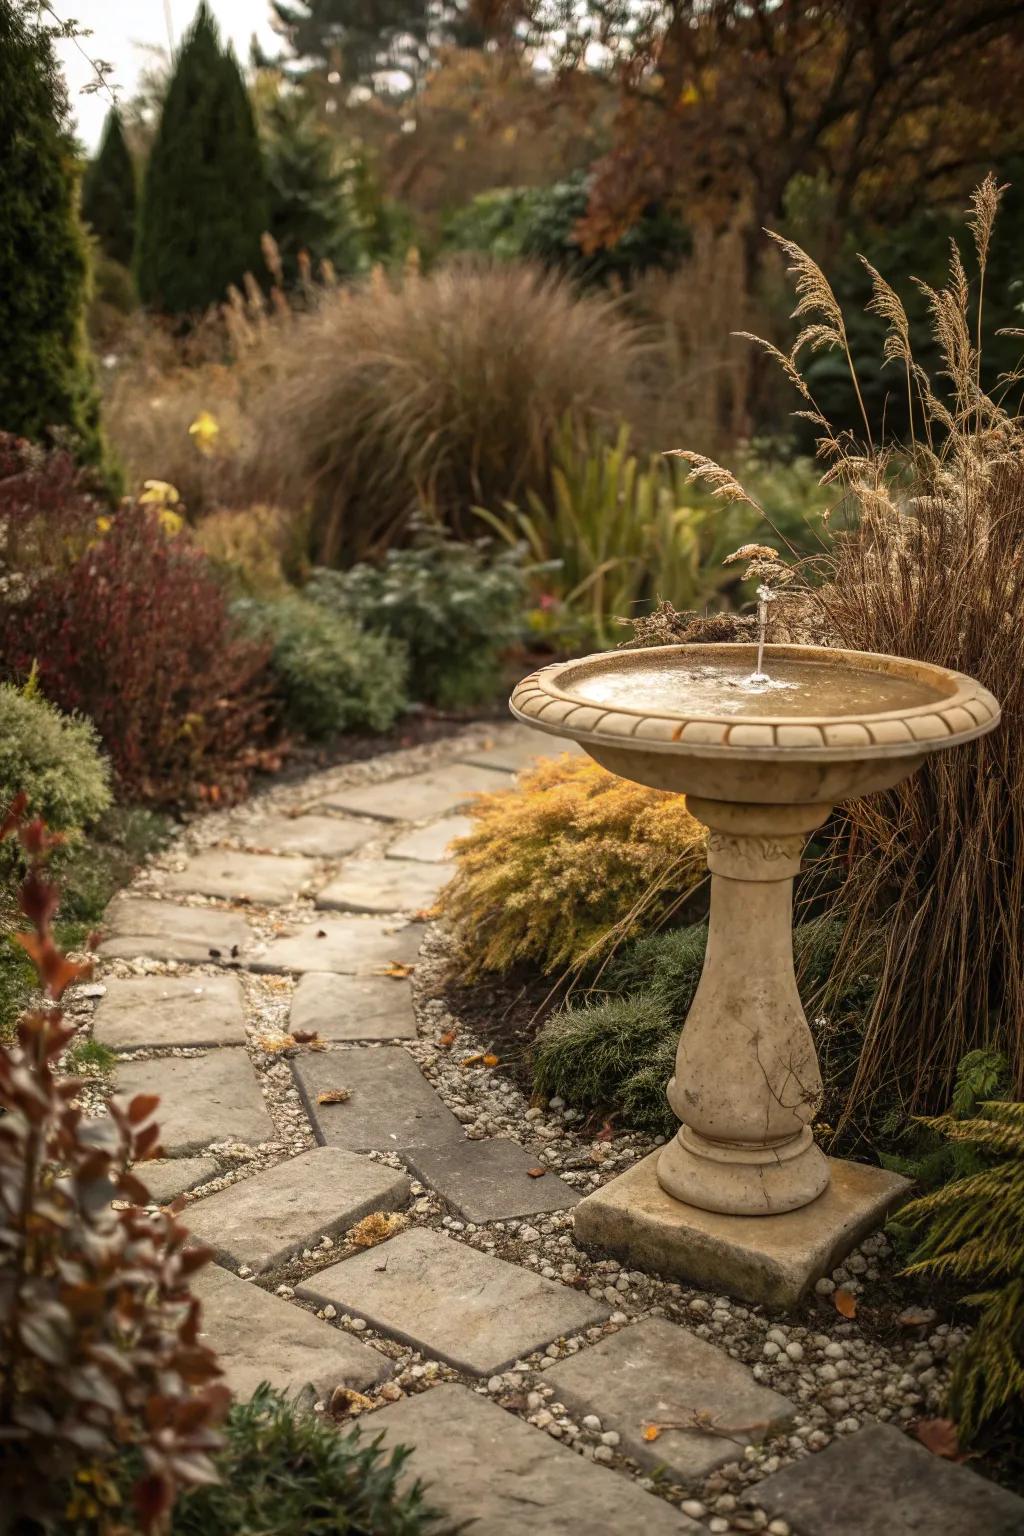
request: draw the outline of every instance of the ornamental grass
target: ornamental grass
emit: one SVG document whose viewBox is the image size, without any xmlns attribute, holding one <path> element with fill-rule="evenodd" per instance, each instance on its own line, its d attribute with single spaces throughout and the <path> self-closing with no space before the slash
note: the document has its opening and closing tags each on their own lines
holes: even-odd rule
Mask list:
<svg viewBox="0 0 1024 1536">
<path fill-rule="evenodd" d="M 705 828 L 688 813 L 684 797 L 621 780 L 587 758 L 567 755 L 539 762 L 510 789 L 477 798 L 472 806 L 475 828 L 455 843 L 455 875 L 442 897 L 442 911 L 454 928 L 465 980 L 487 971 L 505 972 L 524 960 L 537 964 L 545 974 L 600 958 L 625 933 L 635 936 L 652 930 L 681 905 L 705 877 Z"/>
<path fill-rule="evenodd" d="M 800 300 L 793 313 L 805 326 L 788 356 L 768 347 L 802 397 L 801 412 L 819 431 L 818 453 L 839 505 L 832 550 L 815 562 L 817 583 L 789 588 L 776 607 L 793 606 L 819 642 L 918 659 L 972 675 L 1002 701 L 1003 725 L 974 743 L 928 757 L 921 769 L 893 790 L 845 807 L 830 857 L 821 865 L 829 907 L 845 917 L 844 936 L 829 991 L 842 992 L 882 941 L 877 984 L 850 1093 L 848 1115 L 867 1117 L 883 1098 L 912 1111 L 942 1109 L 951 1097 L 959 1061 L 973 1049 L 999 1049 L 1008 1059 L 1016 1097 L 1024 1096 L 1024 670 L 1024 425 L 1017 411 L 1024 372 L 987 379 L 982 356 L 986 262 L 1001 190 L 990 176 L 973 195 L 969 222 L 976 258 L 973 278 L 953 245 L 947 285 L 939 291 L 921 284 L 943 361 L 942 376 L 930 378 L 915 358 L 906 311 L 895 289 L 871 266 L 872 312 L 885 324 L 884 357 L 914 427 L 910 442 L 887 447 L 865 409 L 858 434 L 833 430 L 800 372 L 801 353 L 838 350 L 856 380 L 842 311 L 823 273 L 800 248 L 781 240 Z M 695 475 L 727 499 L 752 500 L 719 465 L 688 454 Z"/>
</svg>

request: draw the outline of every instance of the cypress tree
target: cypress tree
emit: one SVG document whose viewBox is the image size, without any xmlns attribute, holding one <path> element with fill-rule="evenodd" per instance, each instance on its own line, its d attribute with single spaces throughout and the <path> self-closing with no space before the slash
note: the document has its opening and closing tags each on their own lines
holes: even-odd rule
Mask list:
<svg viewBox="0 0 1024 1536">
<path fill-rule="evenodd" d="M 216 27 L 204 2 L 177 57 L 146 171 L 136 254 L 136 276 L 142 303 L 172 315 L 186 315 L 223 300 L 228 286 L 261 267 L 260 237 L 267 225 L 268 209 L 265 173 L 253 115 L 245 85 L 232 52 L 222 50 Z"/>
<path fill-rule="evenodd" d="M 68 100 L 47 30 L 20 0 L 0 0 L 0 428 L 34 440 L 43 440 L 54 427 L 70 430 L 82 459 L 101 464 L 104 450 L 99 428 L 99 400 L 85 337 L 84 319 L 89 287 L 88 245 L 78 215 L 77 156 L 68 125 Z"/>
<path fill-rule="evenodd" d="M 118 111 L 114 107 L 107 117 L 99 151 L 88 167 L 82 188 L 82 213 L 105 255 L 127 267 L 131 264 L 134 244 L 136 200 L 136 183 L 133 162 L 125 140 Z"/>
</svg>

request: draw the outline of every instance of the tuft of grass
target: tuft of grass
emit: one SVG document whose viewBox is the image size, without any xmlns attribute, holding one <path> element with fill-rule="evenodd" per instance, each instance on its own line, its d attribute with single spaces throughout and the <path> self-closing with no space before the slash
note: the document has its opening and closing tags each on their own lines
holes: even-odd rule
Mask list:
<svg viewBox="0 0 1024 1536">
<path fill-rule="evenodd" d="M 422 1484 L 411 1481 L 403 1471 L 409 1452 L 404 1446 L 385 1453 L 379 1442 L 355 1428 L 342 1435 L 331 1422 L 299 1409 L 264 1384 L 248 1402 L 233 1405 L 224 1426 L 225 1446 L 214 1460 L 221 1482 L 188 1490 L 176 1501 L 167 1536 L 333 1536 L 455 1536 L 455 1530 L 427 1502 Z"/>
<path fill-rule="evenodd" d="M 681 1027 L 653 997 L 638 992 L 567 1009 L 549 1019 L 538 1037 L 534 1062 L 534 1087 L 547 1098 L 558 1095 L 574 1106 L 613 1110 L 623 1113 L 631 1126 L 658 1134 L 672 1134 L 678 1123 L 664 1096 Z"/>
<path fill-rule="evenodd" d="M 63 1065 L 65 1070 L 72 1074 L 92 1075 L 108 1073 L 116 1065 L 117 1057 L 115 1052 L 94 1039 L 79 1037 L 72 1041 L 65 1055 Z"/>
</svg>

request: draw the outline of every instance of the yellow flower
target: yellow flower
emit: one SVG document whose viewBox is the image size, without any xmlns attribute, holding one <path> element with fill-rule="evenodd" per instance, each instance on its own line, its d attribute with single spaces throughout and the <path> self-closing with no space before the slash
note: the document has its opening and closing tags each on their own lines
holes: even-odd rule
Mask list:
<svg viewBox="0 0 1024 1536">
<path fill-rule="evenodd" d="M 153 479 L 145 480 L 143 493 L 138 497 L 140 504 L 161 507 L 171 507 L 178 503 L 180 498 L 177 490 L 171 483 Z"/>
<path fill-rule="evenodd" d="M 179 533 L 184 525 L 184 519 L 180 514 L 169 508 L 164 507 L 158 513 L 158 520 L 163 531 L 169 536 L 174 536 Z"/>
<path fill-rule="evenodd" d="M 105 533 L 111 530 L 112 524 L 112 520 L 106 516 L 101 516 L 96 519 L 96 528 L 101 533 Z"/>
<path fill-rule="evenodd" d="M 188 429 L 189 433 L 193 438 L 197 448 L 203 455 L 209 455 L 213 453 L 220 430 L 219 424 L 214 416 L 204 409 L 200 411 Z"/>
</svg>

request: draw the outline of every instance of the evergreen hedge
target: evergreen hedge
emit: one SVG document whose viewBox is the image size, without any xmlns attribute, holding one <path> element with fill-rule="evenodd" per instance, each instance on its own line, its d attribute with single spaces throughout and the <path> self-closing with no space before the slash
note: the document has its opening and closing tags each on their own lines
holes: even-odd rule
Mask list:
<svg viewBox="0 0 1024 1536">
<path fill-rule="evenodd" d="M 50 32 L 20 0 L 0 0 L 0 391 L 0 429 L 33 440 L 43 440 L 56 427 L 73 433 L 77 453 L 92 464 L 103 460 L 98 396 L 83 329 L 89 284 L 88 246 L 78 214 L 77 158 L 69 130 L 67 96 L 54 56 Z"/>
</svg>

